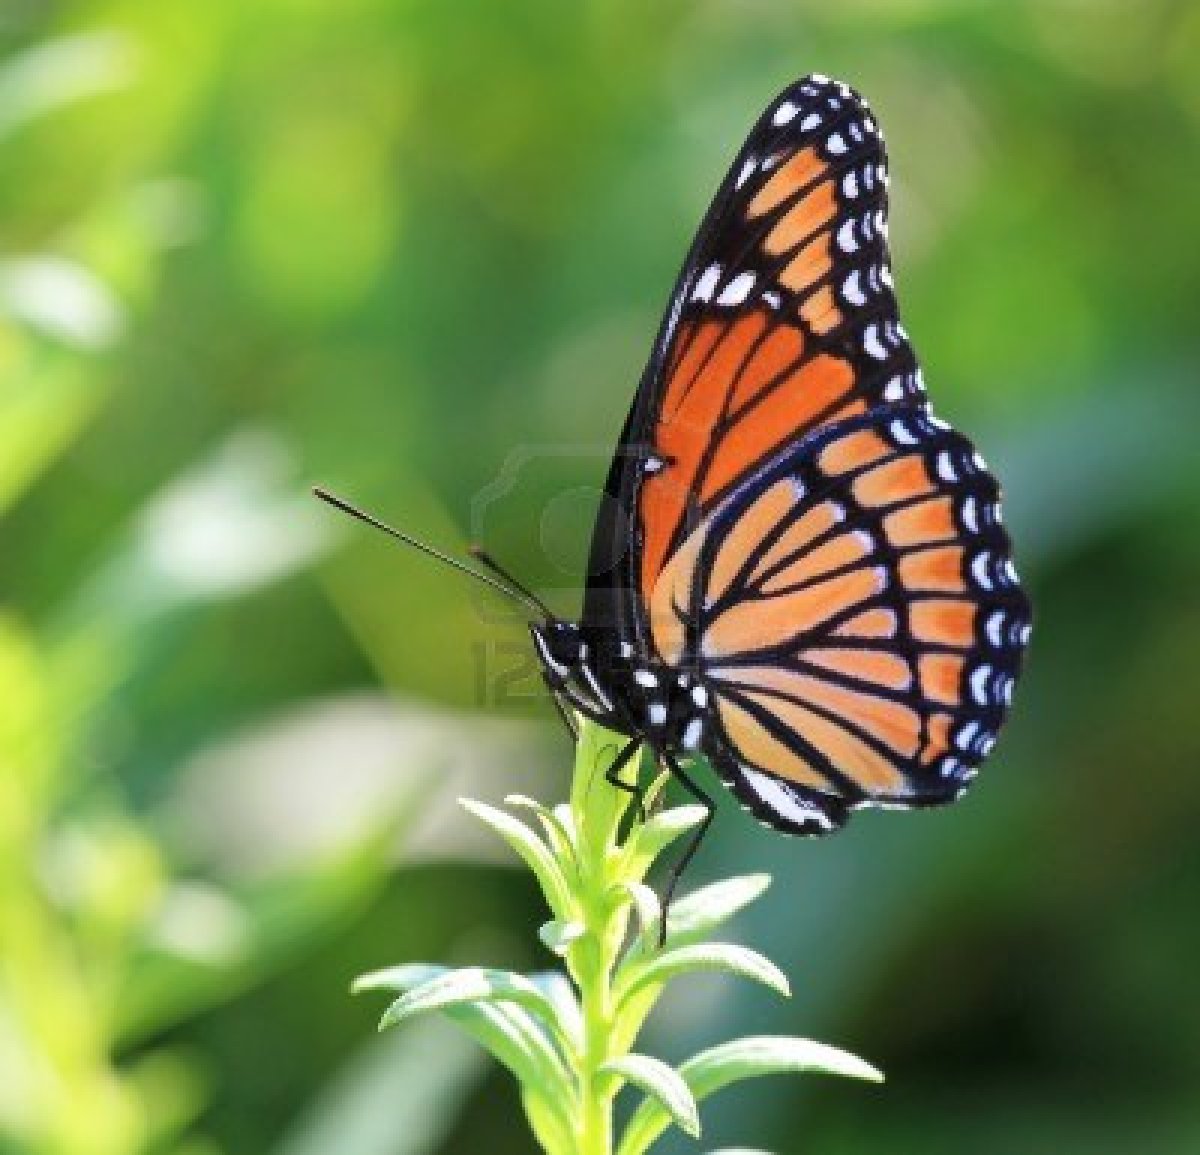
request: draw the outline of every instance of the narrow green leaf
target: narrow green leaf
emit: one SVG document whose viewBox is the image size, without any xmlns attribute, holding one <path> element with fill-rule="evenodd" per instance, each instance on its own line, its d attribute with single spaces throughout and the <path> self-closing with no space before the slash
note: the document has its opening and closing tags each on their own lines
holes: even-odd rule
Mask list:
<svg viewBox="0 0 1200 1155">
<path fill-rule="evenodd" d="M 844 1050 L 807 1039 L 784 1036 L 756 1036 L 730 1041 L 701 1052 L 685 1063 L 682 1069 L 698 1096 L 702 1097 L 735 1081 L 775 1073 L 821 1073 L 882 1083 L 884 1075 L 871 1064 Z"/>
<path fill-rule="evenodd" d="M 569 919 L 573 911 L 573 902 L 567 881 L 558 863 L 544 842 L 524 823 L 499 809 L 471 799 L 460 799 L 460 804 L 501 836 L 521 857 L 537 877 L 547 901 L 557 918 Z"/>
<path fill-rule="evenodd" d="M 529 810 L 536 814 L 546 832 L 548 841 L 564 872 L 577 869 L 577 860 L 573 834 L 559 813 L 534 799 L 518 794 L 510 794 L 503 799 L 507 805 Z"/>
<path fill-rule="evenodd" d="M 669 770 L 663 770 L 653 778 L 646 788 L 644 803 L 648 810 L 654 806 L 671 781 L 673 776 Z"/>
<path fill-rule="evenodd" d="M 661 906 L 657 896 L 652 888 L 643 883 L 633 882 L 624 885 L 632 899 L 637 913 L 640 930 L 639 939 L 656 942 L 661 919 Z"/>
<path fill-rule="evenodd" d="M 578 836 L 572 812 L 569 803 L 560 803 L 551 808 L 551 812 L 566 833 L 572 846 L 577 846 Z"/>
<path fill-rule="evenodd" d="M 556 1116 L 560 1126 L 570 1127 L 574 1101 L 574 1087 L 562 1057 L 543 1029 L 527 1011 L 515 1004 L 476 1002 L 442 1006 L 441 1012 L 493 1055 L 495 1059 L 510 1071 L 522 1086 L 548 1100 L 547 1110 Z M 355 993 L 377 990 L 406 991 L 419 988 L 451 972 L 444 966 L 416 963 L 386 969 L 361 976 L 351 987 Z"/>
<path fill-rule="evenodd" d="M 560 956 L 564 955 L 571 945 L 586 933 L 583 923 L 573 920 L 565 922 L 557 920 L 548 920 L 539 929 L 539 937 L 545 946 L 554 953 Z"/>
<path fill-rule="evenodd" d="M 532 1014 L 554 1032 L 566 1045 L 570 1045 L 570 1033 L 560 1021 L 555 1005 L 532 980 L 521 974 L 495 969 L 469 967 L 448 971 L 410 989 L 391 1005 L 381 1020 L 380 1029 L 393 1026 L 412 1016 L 463 1004 L 495 1002 L 516 1004 Z"/>
<path fill-rule="evenodd" d="M 632 841 L 631 856 L 648 864 L 656 859 L 661 852 L 682 835 L 700 824 L 706 815 L 705 809 L 698 805 L 684 805 L 663 810 L 649 818 L 636 832 Z"/>
<path fill-rule="evenodd" d="M 637 1087 L 667 1112 L 676 1125 L 693 1137 L 700 1135 L 700 1124 L 696 1102 L 685 1080 L 672 1067 L 653 1057 L 637 1054 L 629 1054 L 606 1063 L 600 1068 L 603 1072 L 617 1075 Z"/>
<path fill-rule="evenodd" d="M 580 1003 L 574 987 L 564 974 L 556 970 L 530 973 L 529 978 L 553 1005 L 559 1022 L 579 1050 L 583 1048 L 584 1024 Z"/>
<path fill-rule="evenodd" d="M 703 887 L 674 902 L 668 913 L 666 944 L 668 948 L 689 945 L 703 940 L 711 932 L 761 896 L 770 884 L 770 876 L 765 874 L 753 874 L 722 880 Z M 642 933 L 634 949 L 642 953 L 657 948 L 659 927 L 643 923 Z"/>
<path fill-rule="evenodd" d="M 876 1068 L 846 1051 L 804 1039 L 778 1036 L 759 1036 L 735 1040 L 701 1052 L 682 1065 L 679 1072 L 687 1083 L 697 1102 L 732 1083 L 765 1075 L 809 1072 L 833 1074 L 880 1082 L 884 1077 Z M 618 1155 L 642 1155 L 672 1121 L 671 1113 L 655 1101 L 646 1100 L 629 1121 L 618 1149 Z"/>
<path fill-rule="evenodd" d="M 541 1149 L 549 1155 L 571 1155 L 575 1148 L 574 1132 L 571 1126 L 564 1126 L 556 1104 L 548 1100 L 546 1096 L 530 1086 L 523 1085 L 520 1090 L 522 1103 L 529 1126 Z"/>
<path fill-rule="evenodd" d="M 773 1155 L 773 1153 L 760 1148 L 747 1148 L 740 1147 L 736 1148 L 723 1148 L 706 1153 L 708 1155 Z"/>
<path fill-rule="evenodd" d="M 684 974 L 699 972 L 722 972 L 740 976 L 759 982 L 786 997 L 791 995 L 787 977 L 766 957 L 748 948 L 726 943 L 690 945 L 668 950 L 645 959 L 631 959 L 622 965 L 618 973 L 617 987 L 619 1000 L 623 1003 L 651 984 L 660 985 Z"/>
<path fill-rule="evenodd" d="M 351 993 L 356 994 L 378 990 L 401 992 L 409 990 L 448 972 L 450 968 L 436 964 L 410 963 L 366 973 L 355 978 L 351 984 Z"/>
</svg>

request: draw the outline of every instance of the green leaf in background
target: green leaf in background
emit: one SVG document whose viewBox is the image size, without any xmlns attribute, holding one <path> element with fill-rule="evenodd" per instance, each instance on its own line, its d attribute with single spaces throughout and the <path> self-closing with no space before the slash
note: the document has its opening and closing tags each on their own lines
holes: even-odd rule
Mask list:
<svg viewBox="0 0 1200 1155">
<path fill-rule="evenodd" d="M 483 1051 L 448 1028 L 432 1021 L 414 1025 L 410 1031 L 385 1035 L 362 1046 L 333 1077 L 319 1095 L 293 1122 L 272 1155 L 326 1155 L 337 1150 L 360 1155 L 435 1155 L 453 1132 L 460 1111 L 483 1081 L 487 1063 Z M 404 1127 L 396 1127 L 398 1118 L 406 1121 Z"/>
</svg>

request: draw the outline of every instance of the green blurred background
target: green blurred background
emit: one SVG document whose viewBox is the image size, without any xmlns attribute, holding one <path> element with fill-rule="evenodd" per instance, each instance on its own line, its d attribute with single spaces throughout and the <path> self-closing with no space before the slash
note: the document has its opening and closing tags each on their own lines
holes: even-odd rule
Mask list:
<svg viewBox="0 0 1200 1155">
<path fill-rule="evenodd" d="M 704 1145 L 663 1142 L 664 1153 L 750 1143 L 782 1152 L 1200 1152 L 1200 855 L 1197 366 L 1200 9 L 1188 2 L 646 0 L 151 0 L 103 3 L 1 0 L 0 27 L 0 1151 L 41 1155 L 421 1155 L 528 1151 L 512 1086 L 441 1023 L 375 1037 L 376 1007 L 345 993 L 355 972 L 413 958 L 546 966 L 531 883 L 453 814 L 456 794 L 562 796 L 570 750 L 529 680 L 522 632 L 470 587 L 317 508 L 305 486 L 320 479 L 450 548 L 476 533 L 566 612 L 576 612 L 590 506 L 686 243 L 744 131 L 776 89 L 811 69 L 847 78 L 870 96 L 891 143 L 895 276 L 939 411 L 974 434 L 1005 480 L 1017 553 L 1039 613 L 1031 660 L 1008 735 L 969 800 L 936 815 L 868 814 L 824 844 L 777 840 L 727 809 L 693 876 L 765 868 L 777 884 L 739 930 L 792 975 L 792 1004 L 718 980 L 694 979 L 664 1004 L 648 1048 L 673 1059 L 732 1033 L 792 1030 L 852 1048 L 889 1072 L 883 1089 L 819 1080 L 762 1083 L 709 1102 Z"/>
</svg>

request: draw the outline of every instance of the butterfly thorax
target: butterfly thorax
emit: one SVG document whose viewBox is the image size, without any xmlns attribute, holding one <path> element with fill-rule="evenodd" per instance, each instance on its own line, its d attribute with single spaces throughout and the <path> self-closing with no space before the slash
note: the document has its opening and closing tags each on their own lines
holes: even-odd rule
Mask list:
<svg viewBox="0 0 1200 1155">
<path fill-rule="evenodd" d="M 611 729 L 643 738 L 657 750 L 694 751 L 701 747 L 709 719 L 710 699 L 708 689 L 697 675 L 634 654 L 628 646 L 613 647 L 571 622 L 556 621 L 530 626 L 547 685 L 559 701 Z"/>
</svg>

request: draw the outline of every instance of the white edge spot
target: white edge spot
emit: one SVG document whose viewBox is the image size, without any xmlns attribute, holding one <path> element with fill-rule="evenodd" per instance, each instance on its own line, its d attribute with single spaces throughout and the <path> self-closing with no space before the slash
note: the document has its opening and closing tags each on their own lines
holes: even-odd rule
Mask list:
<svg viewBox="0 0 1200 1155">
<path fill-rule="evenodd" d="M 755 275 L 750 272 L 742 272 L 735 277 L 721 292 L 717 298 L 716 304 L 733 306 L 743 303 L 747 298 L 755 283 Z"/>
<path fill-rule="evenodd" d="M 774 114 L 772 120 L 773 124 L 778 127 L 788 124 L 797 114 L 799 110 L 798 106 L 790 101 L 784 101 L 779 105 Z"/>
<path fill-rule="evenodd" d="M 710 301 L 720 277 L 721 273 L 720 265 L 714 263 L 707 267 L 697 282 L 693 290 L 691 299 L 695 301 Z"/>
<path fill-rule="evenodd" d="M 864 334 L 863 346 L 866 353 L 876 360 L 886 360 L 888 355 L 886 348 L 880 343 L 878 327 L 875 323 L 868 326 Z"/>
</svg>

